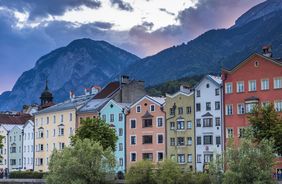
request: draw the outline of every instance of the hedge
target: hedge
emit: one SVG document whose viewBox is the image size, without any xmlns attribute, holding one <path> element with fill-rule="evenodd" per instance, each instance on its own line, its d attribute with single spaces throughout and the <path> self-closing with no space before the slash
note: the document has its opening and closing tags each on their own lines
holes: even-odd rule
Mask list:
<svg viewBox="0 0 282 184">
<path fill-rule="evenodd" d="M 9 177 L 12 178 L 28 179 L 43 179 L 43 178 L 46 173 L 41 172 L 29 171 L 12 171 L 14 172 L 10 172 Z"/>
</svg>

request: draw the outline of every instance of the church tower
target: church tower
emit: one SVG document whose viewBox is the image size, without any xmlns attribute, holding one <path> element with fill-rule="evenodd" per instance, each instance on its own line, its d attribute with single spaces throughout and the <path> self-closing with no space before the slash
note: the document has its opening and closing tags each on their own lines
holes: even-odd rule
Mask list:
<svg viewBox="0 0 282 184">
<path fill-rule="evenodd" d="M 46 80 L 45 90 L 41 93 L 41 98 L 40 96 L 41 102 L 41 109 L 46 108 L 53 105 L 53 96 L 51 92 L 49 90 L 48 85 L 48 81 Z"/>
</svg>

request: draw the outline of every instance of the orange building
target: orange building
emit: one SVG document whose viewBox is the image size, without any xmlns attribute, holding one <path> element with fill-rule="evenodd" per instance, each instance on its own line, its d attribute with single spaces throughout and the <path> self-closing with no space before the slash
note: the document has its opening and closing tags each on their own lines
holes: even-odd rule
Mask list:
<svg viewBox="0 0 282 184">
<path fill-rule="evenodd" d="M 141 160 L 150 160 L 154 163 L 156 163 L 163 160 L 166 154 L 166 150 L 165 123 L 165 113 L 163 109 L 163 106 L 165 102 L 165 98 L 147 96 L 147 95 L 142 98 L 136 102 L 131 105 L 129 113 L 126 118 L 126 155 L 127 164 L 126 162 L 127 169 L 133 164 Z"/>
</svg>

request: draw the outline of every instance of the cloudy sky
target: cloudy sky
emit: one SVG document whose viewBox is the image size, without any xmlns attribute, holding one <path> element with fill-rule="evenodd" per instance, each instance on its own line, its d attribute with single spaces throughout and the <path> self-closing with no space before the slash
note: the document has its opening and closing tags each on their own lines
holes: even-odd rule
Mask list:
<svg viewBox="0 0 282 184">
<path fill-rule="evenodd" d="M 0 0 L 0 93 L 6 90 L 11 90 L 18 77 L 25 71 L 32 68 L 39 57 L 59 47 L 66 45 L 72 40 L 85 37 L 97 40 L 104 40 L 135 54 L 141 57 L 152 55 L 165 48 L 186 42 L 210 29 L 225 28 L 232 26 L 237 18 L 242 14 L 255 5 L 265 0 Z"/>
</svg>

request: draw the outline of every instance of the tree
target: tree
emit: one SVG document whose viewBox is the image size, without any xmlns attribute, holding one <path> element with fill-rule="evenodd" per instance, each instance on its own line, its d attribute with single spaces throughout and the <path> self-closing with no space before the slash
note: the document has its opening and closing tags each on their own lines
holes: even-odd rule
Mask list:
<svg viewBox="0 0 282 184">
<path fill-rule="evenodd" d="M 3 139 L 6 138 L 4 136 L 0 135 L 0 149 L 2 149 L 4 145 L 3 143 Z M 0 158 L 1 160 L 3 158 L 1 153 Z"/>
<path fill-rule="evenodd" d="M 54 150 L 53 154 L 52 154 L 49 166 L 49 172 L 46 179 L 48 184 L 100 184 L 107 183 L 107 178 L 111 177 L 114 172 L 115 160 L 114 156 L 111 149 L 109 148 L 105 150 L 103 148 L 100 144 L 93 141 L 89 139 L 84 139 L 82 140 L 77 140 L 76 144 L 72 147 L 68 147 L 61 151 Z"/>
<path fill-rule="evenodd" d="M 274 150 L 278 153 L 282 154 L 282 143 L 281 139 L 282 135 L 282 120 L 280 116 L 279 116 L 274 107 L 273 104 L 272 104 L 265 107 L 259 106 L 257 106 L 249 117 L 250 124 L 252 125 L 253 134 L 255 139 L 259 142 L 263 140 L 263 139 L 272 140 L 274 141 Z"/>
<path fill-rule="evenodd" d="M 96 142 L 100 142 L 101 146 L 105 149 L 110 148 L 114 151 L 115 151 L 117 138 L 115 129 L 111 128 L 109 124 L 99 118 L 95 118 L 93 119 L 87 119 L 82 121 L 81 125 L 82 126 L 77 129 L 76 133 L 71 139 L 73 144 L 75 144 L 78 140 L 89 139 L 93 140 Z"/>
<path fill-rule="evenodd" d="M 226 151 L 226 164 L 227 170 L 224 175 L 223 184 L 274 184 L 274 180 L 272 178 L 272 168 L 274 161 L 275 156 L 273 153 L 273 142 L 266 140 L 262 140 L 258 143 L 254 143 L 251 139 L 242 139 L 239 146 L 235 146 L 234 144 L 229 145 Z"/>
<path fill-rule="evenodd" d="M 220 155 L 216 155 L 216 159 L 213 161 L 209 163 L 209 168 L 208 173 L 210 177 L 211 183 L 214 184 L 221 184 L 223 179 L 223 157 Z"/>
<path fill-rule="evenodd" d="M 181 170 L 179 166 L 175 161 L 170 159 L 167 159 L 160 163 L 157 171 L 157 175 L 156 179 L 158 184 L 179 184 L 182 176 Z"/>
<path fill-rule="evenodd" d="M 126 175 L 125 180 L 126 178 L 126 184 L 155 184 L 156 182 L 154 172 L 153 173 L 154 167 L 151 161 L 142 160 L 131 166 L 129 170 Z"/>
</svg>

